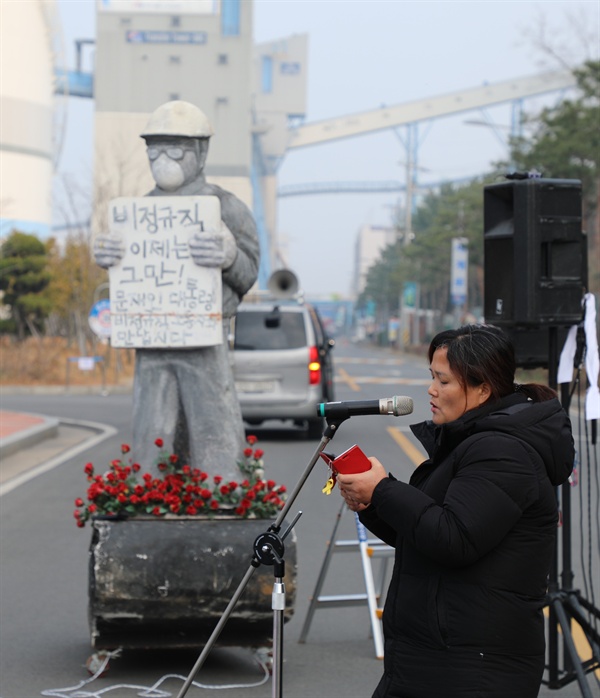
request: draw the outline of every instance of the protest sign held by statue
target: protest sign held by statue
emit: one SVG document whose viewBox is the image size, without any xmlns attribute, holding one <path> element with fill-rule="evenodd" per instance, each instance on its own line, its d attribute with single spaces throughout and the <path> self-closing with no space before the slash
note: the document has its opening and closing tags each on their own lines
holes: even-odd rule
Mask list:
<svg viewBox="0 0 600 698">
<path fill-rule="evenodd" d="M 156 456 L 155 438 L 161 437 L 167 450 L 176 451 L 183 437 L 191 466 L 232 479 L 240 474 L 237 465 L 244 446 L 244 428 L 234 385 L 227 340 L 229 324 L 243 295 L 252 287 L 258 275 L 259 247 L 255 223 L 249 208 L 233 194 L 206 181 L 204 170 L 212 128 L 202 110 L 182 100 L 162 104 L 151 116 L 141 137 L 146 141 L 148 159 L 156 187 L 144 197 L 112 200 L 109 212 L 110 230 L 96 237 L 94 245 L 95 261 L 109 271 L 111 287 L 111 317 L 114 346 L 136 347 L 133 408 L 133 458 L 140 463 L 151 466 Z"/>
</svg>

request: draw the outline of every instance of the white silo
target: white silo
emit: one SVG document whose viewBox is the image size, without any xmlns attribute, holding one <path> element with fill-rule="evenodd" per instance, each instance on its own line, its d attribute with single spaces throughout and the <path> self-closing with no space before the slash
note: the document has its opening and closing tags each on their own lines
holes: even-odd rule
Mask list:
<svg viewBox="0 0 600 698">
<path fill-rule="evenodd" d="M 45 237 L 50 233 L 52 214 L 51 192 L 53 168 L 53 91 L 54 81 L 52 29 L 56 8 L 54 0 L 36 0 L 22 1 L 0 0 L 0 203 L 0 236 L 5 236 L 15 229 Z"/>
</svg>

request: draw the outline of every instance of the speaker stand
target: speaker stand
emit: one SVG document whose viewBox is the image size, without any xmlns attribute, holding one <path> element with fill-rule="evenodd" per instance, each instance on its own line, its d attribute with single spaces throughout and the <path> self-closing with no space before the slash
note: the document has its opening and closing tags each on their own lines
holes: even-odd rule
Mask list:
<svg viewBox="0 0 600 698">
<path fill-rule="evenodd" d="M 562 496 L 562 567 L 561 580 L 563 587 L 559 587 L 558 560 L 558 534 L 556 540 L 554 557 L 550 572 L 547 600 L 549 611 L 548 658 L 548 687 L 554 689 L 559 689 L 575 680 L 578 682 L 583 698 L 594 698 L 585 675 L 600 668 L 600 634 L 588 619 L 593 616 L 596 624 L 600 617 L 600 611 L 582 596 L 578 590 L 573 589 L 573 573 L 571 564 L 571 500 L 570 483 L 568 482 L 557 488 L 557 501 Z M 557 391 L 558 343 L 557 327 L 549 327 L 548 377 L 550 387 Z M 573 638 L 571 624 L 574 619 L 579 624 L 586 636 L 592 651 L 592 656 L 589 660 L 581 662 Z M 563 636 L 564 670 L 559 670 L 559 641 L 558 632 L 559 626 Z M 568 414 L 569 408 L 568 384 L 564 384 L 561 396 L 563 405 Z M 587 619 L 584 613 L 584 608 L 588 613 Z"/>
</svg>

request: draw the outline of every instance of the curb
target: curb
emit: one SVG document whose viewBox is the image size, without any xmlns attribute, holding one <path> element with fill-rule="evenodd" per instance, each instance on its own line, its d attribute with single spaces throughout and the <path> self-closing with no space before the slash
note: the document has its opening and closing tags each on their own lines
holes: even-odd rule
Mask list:
<svg viewBox="0 0 600 698">
<path fill-rule="evenodd" d="M 36 417 L 42 420 L 42 423 L 37 424 L 0 439 L 0 458 L 5 458 L 23 449 L 31 447 L 49 438 L 57 437 L 58 433 L 59 420 L 48 416 L 30 413 L 26 415 Z"/>
</svg>

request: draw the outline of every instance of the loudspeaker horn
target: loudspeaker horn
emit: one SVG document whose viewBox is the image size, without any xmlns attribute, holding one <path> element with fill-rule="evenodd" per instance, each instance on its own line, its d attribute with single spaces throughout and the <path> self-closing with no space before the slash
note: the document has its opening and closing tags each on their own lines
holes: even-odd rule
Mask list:
<svg viewBox="0 0 600 698">
<path fill-rule="evenodd" d="M 297 295 L 299 288 L 298 280 L 296 276 L 291 270 L 285 269 L 281 269 L 272 273 L 268 280 L 267 285 L 268 289 L 275 298 L 291 298 Z"/>
</svg>

